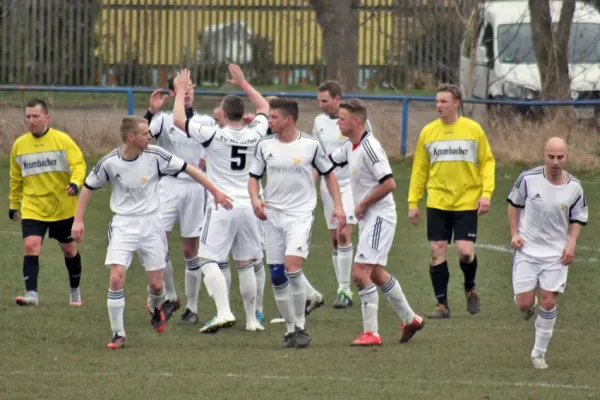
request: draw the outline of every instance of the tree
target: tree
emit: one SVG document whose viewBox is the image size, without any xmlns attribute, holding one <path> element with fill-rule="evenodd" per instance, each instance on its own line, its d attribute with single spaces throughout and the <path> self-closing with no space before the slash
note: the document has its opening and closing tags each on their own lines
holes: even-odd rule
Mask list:
<svg viewBox="0 0 600 400">
<path fill-rule="evenodd" d="M 542 98 L 553 99 L 570 98 L 569 54 L 568 47 L 571 27 L 575 9 L 575 0 L 563 0 L 559 20 L 554 30 L 551 16 L 549 0 L 528 0 L 530 10 L 533 47 L 540 75 Z"/>
<path fill-rule="evenodd" d="M 316 13 L 318 23 L 322 30 L 323 36 L 323 54 L 327 67 L 327 79 L 337 80 L 343 87 L 345 92 L 355 92 L 358 88 L 358 64 L 359 24 L 359 12 L 360 0 L 309 0 Z"/>
</svg>

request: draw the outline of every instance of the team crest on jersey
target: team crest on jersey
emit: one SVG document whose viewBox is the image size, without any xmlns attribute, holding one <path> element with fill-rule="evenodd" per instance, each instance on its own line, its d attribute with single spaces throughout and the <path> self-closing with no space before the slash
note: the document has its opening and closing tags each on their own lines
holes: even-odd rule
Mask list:
<svg viewBox="0 0 600 400">
<path fill-rule="evenodd" d="M 149 180 L 147 177 L 143 177 L 141 178 L 142 184 L 146 184 Z"/>
<path fill-rule="evenodd" d="M 294 157 L 293 160 L 294 165 L 298 165 L 302 163 L 302 160 L 296 157 Z"/>
</svg>

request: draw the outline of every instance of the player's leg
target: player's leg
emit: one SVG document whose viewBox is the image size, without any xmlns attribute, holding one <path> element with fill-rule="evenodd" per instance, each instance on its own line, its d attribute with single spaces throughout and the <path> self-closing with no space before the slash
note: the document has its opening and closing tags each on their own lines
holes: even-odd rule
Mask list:
<svg viewBox="0 0 600 400">
<path fill-rule="evenodd" d="M 535 341 L 531 356 L 533 367 L 537 369 L 544 369 L 549 368 L 545 360 L 545 356 L 553 331 L 556 322 L 557 314 L 557 303 L 559 294 L 564 292 L 567 280 L 568 271 L 568 267 L 559 262 L 555 262 L 549 266 L 545 266 L 539 277 L 540 299 L 539 312 L 535 322 Z"/>
<path fill-rule="evenodd" d="M 184 186 L 168 181 L 160 181 L 160 211 L 162 222 L 162 226 L 168 239 L 178 217 L 181 225 L 183 221 L 180 217 L 180 213 L 179 207 L 181 200 L 186 201 L 185 194 L 182 190 Z M 165 259 L 165 268 L 163 274 L 165 293 L 165 301 L 162 307 L 166 320 L 170 319 L 171 315 L 181 306 L 176 291 L 174 281 L 173 267 L 169 250 L 167 248 L 167 253 Z"/>
<path fill-rule="evenodd" d="M 254 258 L 258 260 L 254 270 L 257 288 L 256 297 L 256 317 L 258 322 L 262 325 L 264 318 L 263 302 L 264 300 L 264 291 L 266 280 L 266 275 L 264 265 L 264 230 L 262 225 L 262 221 L 255 217 L 254 220 L 257 225 L 257 231 L 259 236 L 260 248 L 259 252 Z"/>
<path fill-rule="evenodd" d="M 450 311 L 448 303 L 448 292 L 449 272 L 446 255 L 447 255 L 448 244 L 451 240 L 452 236 L 452 213 L 447 211 L 431 208 L 427 208 L 427 238 L 430 243 L 431 256 L 430 267 L 430 276 L 437 303 L 436 308 L 429 314 L 429 318 L 435 319 L 446 318 L 450 318 Z"/>
<path fill-rule="evenodd" d="M 305 304 L 305 314 L 307 317 L 310 313 L 324 305 L 324 299 L 322 294 L 313 287 L 305 273 L 303 273 L 302 276 L 304 282 L 305 294 L 306 301 Z M 310 238 L 312 231 L 312 225 L 314 222 L 314 215 L 311 214 L 312 221 L 311 224 L 311 230 L 308 236 L 308 244 L 310 247 Z"/>
<path fill-rule="evenodd" d="M 361 263 L 355 261 L 353 266 L 352 277 L 354 284 L 356 285 L 361 302 L 361 309 L 363 324 L 363 332 L 359 335 L 357 339 L 352 342 L 352 346 L 372 346 L 382 344 L 378 329 L 378 309 L 379 297 L 376 285 L 371 280 L 372 265 Z M 357 249 L 357 257 L 361 247 L 359 238 L 359 243 Z"/>
<path fill-rule="evenodd" d="M 81 256 L 75 243 L 71 237 L 71 230 L 74 218 L 70 218 L 65 220 L 49 223 L 49 237 L 58 241 L 64 257 L 65 265 L 69 275 L 70 291 L 70 304 L 73 306 L 82 306 L 82 300 L 80 290 L 80 285 L 82 270 Z"/>
<path fill-rule="evenodd" d="M 302 216 L 286 216 L 279 222 L 283 223 L 285 239 L 285 272 L 291 287 L 292 308 L 295 316 L 295 325 L 294 344 L 296 348 L 302 348 L 308 346 L 311 340 L 309 335 L 306 330 L 305 322 L 306 314 L 306 278 L 304 277 L 303 264 L 309 254 L 309 249 L 314 217 L 312 213 Z"/>
<path fill-rule="evenodd" d="M 538 281 L 538 276 L 540 272 L 540 265 L 532 258 L 516 250 L 513 258 L 512 277 L 512 282 L 514 294 L 514 299 L 516 306 L 520 309 L 523 320 L 529 320 L 534 314 L 537 303 L 536 292 Z"/>
<path fill-rule="evenodd" d="M 227 261 L 223 261 L 218 264 L 220 270 L 224 277 L 226 282 L 227 293 L 228 297 L 231 289 L 232 276 L 231 275 L 231 269 L 229 264 L 229 260 L 227 258 Z"/>
<path fill-rule="evenodd" d="M 198 256 L 199 242 L 199 238 L 183 238 L 183 250 L 185 263 L 186 267 L 185 278 L 186 308 L 177 324 L 190 325 L 198 323 L 198 299 L 202 283 L 202 274 L 200 268 L 200 259 Z"/>
<path fill-rule="evenodd" d="M 342 309 L 352 305 L 352 293 L 350 289 L 353 261 L 353 255 L 352 232 L 356 219 L 354 216 L 354 205 L 352 195 L 350 188 L 344 188 L 341 193 L 347 224 L 340 232 L 334 231 L 337 235 L 336 239 L 337 245 L 337 260 L 338 288 L 336 300 L 333 307 Z M 329 216 L 329 222 L 331 219 L 331 212 Z M 334 222 L 337 228 L 337 221 Z"/>
<path fill-rule="evenodd" d="M 198 255 L 200 259 L 200 268 L 207 291 L 215 303 L 217 315 L 199 330 L 203 333 L 213 333 L 222 328 L 228 328 L 235 325 L 236 320 L 231 311 L 226 281 L 218 265 L 227 260 L 234 238 L 234 229 L 237 210 L 227 210 L 223 208 L 209 208 L 207 211 L 200 240 Z"/>
<path fill-rule="evenodd" d="M 322 203 L 324 216 L 330 235 L 332 243 L 332 262 L 334 271 L 338 285 L 338 293 L 341 285 L 340 271 L 338 265 L 338 257 L 339 253 L 338 250 L 337 220 L 331 221 L 331 215 L 333 211 L 333 200 L 325 184 L 321 179 L 320 190 L 320 195 Z M 337 295 L 334 303 L 334 307 L 337 302 Z"/>
<path fill-rule="evenodd" d="M 464 288 L 467 305 L 467 311 L 473 315 L 479 313 L 480 309 L 480 299 L 476 289 L 475 280 L 478 262 L 474 247 L 477 234 L 478 220 L 477 209 L 470 211 L 460 211 L 454 212 L 453 227 L 455 244 L 459 254 L 459 263 L 464 276 Z"/>
<path fill-rule="evenodd" d="M 232 256 L 238 272 L 239 280 L 240 293 L 242 297 L 246 316 L 246 330 L 251 331 L 264 330 L 264 328 L 257 319 L 256 299 L 257 293 L 257 286 L 255 269 L 258 265 L 262 265 L 262 260 L 255 257 L 261 253 L 262 247 L 260 239 L 260 234 L 255 219 L 256 219 L 252 208 L 238 210 L 239 215 L 236 218 L 236 227 L 237 231 L 231 248 Z"/>
<path fill-rule="evenodd" d="M 18 296 L 14 299 L 16 304 L 22 306 L 39 305 L 38 286 L 39 262 L 39 257 L 41 250 L 44 236 L 46 235 L 47 226 L 45 222 L 28 219 L 21 220 L 22 234 L 24 242 L 23 273 L 23 277 L 25 284 L 25 292 L 24 296 Z"/>
</svg>

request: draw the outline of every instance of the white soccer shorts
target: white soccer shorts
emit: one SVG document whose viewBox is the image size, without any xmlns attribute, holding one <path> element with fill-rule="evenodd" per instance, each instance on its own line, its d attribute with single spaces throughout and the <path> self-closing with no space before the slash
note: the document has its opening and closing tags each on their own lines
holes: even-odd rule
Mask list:
<svg viewBox="0 0 600 400">
<path fill-rule="evenodd" d="M 561 263 L 559 258 L 554 257 L 549 259 L 534 257 L 525 254 L 516 250 L 513 261 L 512 280 L 514 293 L 517 294 L 528 292 L 534 290 L 538 287 L 546 291 L 563 293 L 565 289 L 568 275 L 568 267 Z"/>
<path fill-rule="evenodd" d="M 327 188 L 325 181 L 321 179 L 320 189 L 320 193 L 323 206 L 324 216 L 329 230 L 337 229 L 337 220 L 335 219 L 331 223 L 331 216 L 334 206 L 333 200 Z M 358 222 L 354 214 L 355 205 L 354 204 L 351 187 L 350 185 L 340 187 L 343 207 L 346 217 L 346 223 L 354 225 Z"/>
<path fill-rule="evenodd" d="M 181 179 L 171 179 L 169 178 L 160 180 L 160 201 L 161 199 L 160 211 L 163 221 L 163 227 L 166 232 L 171 232 L 174 225 L 177 220 L 179 221 L 181 238 L 191 238 L 200 237 L 203 223 L 207 197 L 205 188 L 201 185 L 194 181 L 189 181 Z"/>
<path fill-rule="evenodd" d="M 312 212 L 301 215 L 292 215 L 269 209 L 265 209 L 267 220 L 262 222 L 265 230 L 266 258 L 268 264 L 285 264 L 285 256 L 297 256 L 306 259 L 309 253 L 310 242 L 314 220 L 314 213 Z"/>
<path fill-rule="evenodd" d="M 396 224 L 375 214 L 370 214 L 367 212 L 364 219 L 359 221 L 359 238 L 354 261 L 357 263 L 383 266 L 387 266 L 388 256 L 393 244 L 395 234 Z"/>
<path fill-rule="evenodd" d="M 153 215 L 135 216 L 114 215 L 110 223 L 108 230 L 108 236 L 109 242 L 105 262 L 105 266 L 118 265 L 123 265 L 127 270 L 130 266 L 135 252 L 138 255 L 140 262 L 147 272 L 159 270 L 165 268 L 168 245 L 160 214 L 157 213 Z"/>
<path fill-rule="evenodd" d="M 229 261 L 229 253 L 231 252 L 234 261 L 244 261 L 253 260 L 261 253 L 262 247 L 260 239 L 260 234 L 252 208 L 236 208 L 234 204 L 234 209 L 228 210 L 222 207 L 215 208 L 211 205 L 207 209 L 198 252 L 199 257 L 205 259 L 214 261 L 218 263 Z"/>
</svg>

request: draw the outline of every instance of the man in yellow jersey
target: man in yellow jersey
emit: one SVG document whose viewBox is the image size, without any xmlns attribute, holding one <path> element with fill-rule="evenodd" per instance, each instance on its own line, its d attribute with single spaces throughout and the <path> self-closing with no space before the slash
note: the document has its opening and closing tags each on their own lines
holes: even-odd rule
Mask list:
<svg viewBox="0 0 600 400">
<path fill-rule="evenodd" d="M 477 267 L 477 259 L 474 249 L 477 234 L 478 216 L 488 212 L 495 183 L 495 160 L 485 134 L 480 125 L 471 119 L 459 116 L 458 112 L 462 99 L 461 91 L 457 86 L 444 84 L 437 89 L 436 105 L 439 118 L 423 128 L 418 140 L 415 151 L 408 196 L 409 221 L 417 227 L 420 217 L 419 202 L 427 186 L 427 235 L 431 250 L 430 275 L 437 303 L 436 308 L 428 317 L 437 319 L 450 317 L 447 294 L 449 275 L 447 260 L 447 249 L 453 235 L 456 247 L 459 253 L 459 262 L 464 275 L 464 288 L 467 300 L 467 311 L 471 314 L 478 314 L 480 307 L 480 300 L 475 288 L 475 279 Z"/>
<path fill-rule="evenodd" d="M 57 240 L 63 253 L 70 282 L 70 305 L 81 306 L 81 296 L 79 288 L 81 275 L 81 259 L 75 243 L 71 237 L 71 230 L 77 203 L 77 197 L 86 173 L 86 165 L 81 151 L 73 140 L 65 133 L 49 127 L 49 116 L 46 102 L 35 98 L 26 104 L 26 121 L 30 132 L 18 137 L 12 146 L 10 168 L 9 220 L 18 221 L 21 216 L 22 235 L 24 240 L 25 254 L 23 264 L 23 272 L 26 294 L 15 298 L 15 303 L 22 306 L 38 305 L 37 283 L 39 267 L 39 257 L 44 236 L 49 232 L 49 237 Z"/>
</svg>

